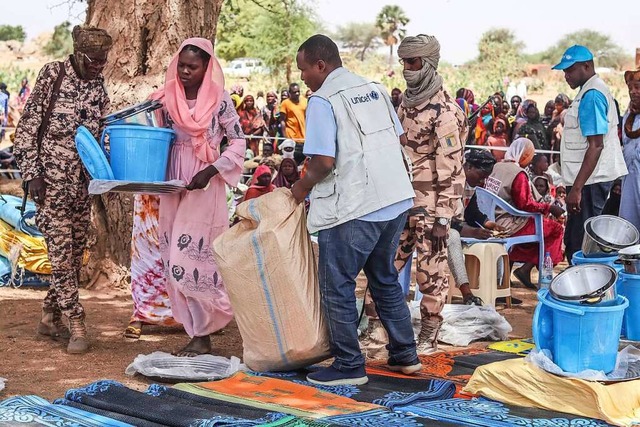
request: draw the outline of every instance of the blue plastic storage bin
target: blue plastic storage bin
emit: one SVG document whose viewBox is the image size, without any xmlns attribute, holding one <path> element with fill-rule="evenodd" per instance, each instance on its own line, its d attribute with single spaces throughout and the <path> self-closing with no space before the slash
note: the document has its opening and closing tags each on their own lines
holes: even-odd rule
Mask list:
<svg viewBox="0 0 640 427">
<path fill-rule="evenodd" d="M 640 275 L 634 274 L 630 274 L 622 272 L 618 284 L 618 292 L 629 300 L 629 307 L 625 310 L 624 327 L 627 339 L 634 341 L 640 341 Z"/>
<path fill-rule="evenodd" d="M 566 372 L 579 372 L 587 369 L 591 369 L 611 373 L 615 367 L 624 312 L 629 305 L 628 300 L 622 296 L 618 296 L 618 304 L 614 306 L 581 306 L 559 302 L 549 295 L 548 290 L 543 289 L 537 292 L 539 301 L 535 310 L 532 327 L 534 340 L 538 350 L 546 349 L 551 352 L 553 361 Z"/>
<path fill-rule="evenodd" d="M 614 264 L 618 257 L 617 255 L 605 257 L 600 257 L 588 258 L 584 257 L 582 251 L 577 251 L 572 257 L 572 265 L 591 264 L 605 264 L 611 266 L 619 272 L 624 270 L 624 266 L 620 264 Z"/>
<path fill-rule="evenodd" d="M 601 257 L 589 258 L 584 257 L 582 251 L 579 251 L 573 254 L 572 261 L 572 265 L 578 265 L 590 263 L 605 264 L 610 266 L 614 268 L 618 273 L 618 280 L 616 283 L 616 291 L 620 294 L 625 295 L 620 292 L 620 288 L 622 279 L 620 273 L 624 271 L 624 265 L 620 264 L 615 264 L 615 261 L 619 259 L 617 255 L 605 257 Z M 621 335 L 626 337 L 626 321 L 623 320 L 622 330 Z M 626 317 L 626 311 L 625 313 L 625 319 Z"/>
<path fill-rule="evenodd" d="M 165 181 L 167 166 L 171 146 L 176 133 L 170 129 L 133 125 L 113 125 L 105 128 L 101 142 L 104 145 L 104 134 L 109 135 L 110 151 L 110 162 L 115 180 L 142 182 L 150 182 Z"/>
</svg>

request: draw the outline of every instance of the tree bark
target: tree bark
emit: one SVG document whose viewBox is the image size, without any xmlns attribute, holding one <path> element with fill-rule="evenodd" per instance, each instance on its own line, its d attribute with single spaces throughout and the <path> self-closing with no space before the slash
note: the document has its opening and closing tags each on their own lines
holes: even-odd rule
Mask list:
<svg viewBox="0 0 640 427">
<path fill-rule="evenodd" d="M 104 72 L 114 111 L 143 101 L 163 83 L 166 67 L 184 39 L 191 37 L 202 37 L 215 41 L 217 23 L 224 0 L 88 0 L 86 24 L 106 29 L 114 39 L 114 44 L 109 56 L 109 62 Z M 130 264 L 133 200 L 131 195 L 109 194 L 94 201 L 92 228 L 89 232 L 89 256 L 81 275 L 82 283 L 92 285 L 100 281 L 127 283 Z"/>
</svg>

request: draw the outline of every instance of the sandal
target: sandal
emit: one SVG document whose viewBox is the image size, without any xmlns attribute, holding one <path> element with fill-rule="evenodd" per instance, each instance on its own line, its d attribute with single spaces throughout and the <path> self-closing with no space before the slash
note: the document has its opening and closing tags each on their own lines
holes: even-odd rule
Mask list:
<svg viewBox="0 0 640 427">
<path fill-rule="evenodd" d="M 463 304 L 468 305 L 470 305 L 483 306 L 484 304 L 483 300 L 479 297 L 473 295 L 469 295 L 463 299 Z"/>
<path fill-rule="evenodd" d="M 517 269 L 513 271 L 514 276 L 527 288 L 535 290 L 537 290 L 537 288 L 531 281 L 530 277 L 525 277 L 520 269 Z"/>
<path fill-rule="evenodd" d="M 142 327 L 136 327 L 130 324 L 131 325 L 128 325 L 123 334 L 124 338 L 132 339 L 136 340 L 140 338 L 142 331 Z"/>
</svg>

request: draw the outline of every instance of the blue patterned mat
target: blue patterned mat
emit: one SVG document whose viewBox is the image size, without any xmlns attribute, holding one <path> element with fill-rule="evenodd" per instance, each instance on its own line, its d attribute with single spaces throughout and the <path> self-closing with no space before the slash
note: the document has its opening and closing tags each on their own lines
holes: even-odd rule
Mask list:
<svg viewBox="0 0 640 427">
<path fill-rule="evenodd" d="M 67 427 L 135 427 L 130 424 L 122 422 L 79 409 L 61 405 L 52 404 L 40 397 L 36 396 L 16 396 L 0 402 L 0 425 L 5 426 L 44 426 Z"/>
<path fill-rule="evenodd" d="M 575 416 L 568 414 L 532 408 L 517 407 L 482 398 L 467 399 L 455 398 L 440 401 L 428 402 L 422 402 L 397 408 L 396 411 L 410 413 L 427 418 L 454 423 L 461 426 L 506 427 L 516 426 L 529 427 L 602 427 L 611 425 L 603 421 Z"/>
</svg>

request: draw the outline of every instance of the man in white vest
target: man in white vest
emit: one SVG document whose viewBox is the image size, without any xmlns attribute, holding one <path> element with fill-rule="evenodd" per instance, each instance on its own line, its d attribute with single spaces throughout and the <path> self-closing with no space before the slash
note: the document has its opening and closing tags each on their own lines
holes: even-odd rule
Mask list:
<svg viewBox="0 0 640 427">
<path fill-rule="evenodd" d="M 404 164 L 399 138 L 403 131 L 386 90 L 383 86 L 356 75 L 343 68 L 336 43 L 324 35 L 314 35 L 300 46 L 297 56 L 297 64 L 303 81 L 313 91 L 306 114 L 307 127 L 304 154 L 311 157 L 305 176 L 292 187 L 292 195 L 301 203 L 310 192 L 309 233 L 318 232 L 319 254 L 319 281 L 324 311 L 328 322 L 332 352 L 335 359 L 332 365 L 309 374 L 307 378 L 311 383 L 327 385 L 361 385 L 368 381 L 358 340 L 358 314 L 355 295 L 356 278 L 363 269 L 380 318 L 389 336 L 389 368 L 409 375 L 420 370 L 410 315 L 398 278 L 398 272 L 394 266 L 394 257 L 407 212 L 413 205 L 414 193 Z"/>
<path fill-rule="evenodd" d="M 565 233 L 566 259 L 571 263 L 573 254 L 580 250 L 584 234 L 584 224 L 587 219 L 601 214 L 614 180 L 627 174 L 626 168 L 618 135 L 618 117 L 614 99 L 605 83 L 595 72 L 592 52 L 584 46 L 574 45 L 565 52 L 560 63 L 552 68 L 564 71 L 566 81 L 572 89 L 580 88 L 565 117 L 564 129 L 561 144 L 561 167 L 562 177 L 567 186 L 568 194 L 566 200 L 568 216 Z"/>
</svg>

